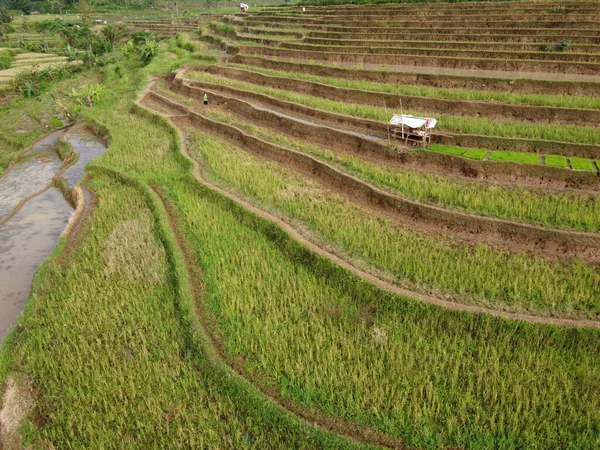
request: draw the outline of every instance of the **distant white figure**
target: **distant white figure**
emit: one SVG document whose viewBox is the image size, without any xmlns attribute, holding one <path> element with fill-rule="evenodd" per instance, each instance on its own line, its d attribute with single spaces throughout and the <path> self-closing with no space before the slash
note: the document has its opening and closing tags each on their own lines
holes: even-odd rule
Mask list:
<svg viewBox="0 0 600 450">
<path fill-rule="evenodd" d="M 240 3 L 239 6 L 240 13 L 241 12 L 245 12 L 249 9 L 249 5 L 244 3 Z"/>
</svg>

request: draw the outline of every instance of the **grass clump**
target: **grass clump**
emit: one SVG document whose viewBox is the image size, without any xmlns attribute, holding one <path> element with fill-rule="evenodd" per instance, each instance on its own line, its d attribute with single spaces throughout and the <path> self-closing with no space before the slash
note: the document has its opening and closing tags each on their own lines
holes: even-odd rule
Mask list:
<svg viewBox="0 0 600 450">
<path fill-rule="evenodd" d="M 553 167 L 566 168 L 567 166 L 567 158 L 561 155 L 544 155 L 544 164 L 548 166 Z"/>
<path fill-rule="evenodd" d="M 466 148 L 455 146 L 439 144 L 432 144 L 427 148 L 430 150 L 446 153 L 457 156 L 462 156 L 467 150 Z"/>
<path fill-rule="evenodd" d="M 490 161 L 503 161 L 520 163 L 535 164 L 539 164 L 539 155 L 534 153 L 521 152 L 509 151 L 491 151 L 489 158 Z"/>
<path fill-rule="evenodd" d="M 569 160 L 570 165 L 573 170 L 595 171 L 592 161 L 590 159 L 577 157 L 570 157 Z"/>
<path fill-rule="evenodd" d="M 483 158 L 487 155 L 488 151 L 488 150 L 484 149 L 474 148 L 469 148 L 462 156 L 464 157 L 475 160 L 483 160 Z"/>
</svg>

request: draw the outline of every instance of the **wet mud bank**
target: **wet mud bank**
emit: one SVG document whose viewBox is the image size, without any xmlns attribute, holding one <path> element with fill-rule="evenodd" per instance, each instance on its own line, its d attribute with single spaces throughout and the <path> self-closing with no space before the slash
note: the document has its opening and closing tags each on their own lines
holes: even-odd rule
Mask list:
<svg viewBox="0 0 600 450">
<path fill-rule="evenodd" d="M 81 179 L 85 165 L 106 150 L 105 144 L 89 131 L 81 129 L 56 130 L 34 144 L 31 149 L 23 153 L 19 159 L 0 180 L 0 211 L 5 217 L 4 222 L 0 224 L 0 341 L 4 338 L 22 310 L 28 297 L 32 279 L 39 266 L 52 252 L 61 235 L 78 227 L 86 211 L 85 203 L 90 202 L 92 196 L 86 191 L 73 196 L 78 207 L 75 215 L 70 202 L 64 197 L 64 192 L 54 186 L 57 177 L 62 178 L 69 190 L 81 190 L 75 184 Z M 78 160 L 65 168 L 54 148 L 61 140 L 69 144 L 72 150 L 79 155 Z"/>
</svg>

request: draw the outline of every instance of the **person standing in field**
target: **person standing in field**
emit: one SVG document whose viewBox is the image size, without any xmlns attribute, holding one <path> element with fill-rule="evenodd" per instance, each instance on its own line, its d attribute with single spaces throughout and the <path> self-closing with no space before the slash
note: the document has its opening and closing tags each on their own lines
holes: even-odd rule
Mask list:
<svg viewBox="0 0 600 450">
<path fill-rule="evenodd" d="M 208 96 L 206 92 L 203 92 L 203 101 L 204 105 L 208 105 Z"/>
</svg>

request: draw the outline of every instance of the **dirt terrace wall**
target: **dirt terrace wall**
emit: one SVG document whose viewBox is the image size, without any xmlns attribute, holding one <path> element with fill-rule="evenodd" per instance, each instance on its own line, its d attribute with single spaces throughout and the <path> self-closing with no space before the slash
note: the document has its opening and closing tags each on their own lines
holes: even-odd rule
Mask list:
<svg viewBox="0 0 600 450">
<path fill-rule="evenodd" d="M 340 53 L 352 53 L 359 54 L 363 53 L 391 55 L 415 55 L 437 57 L 480 58 L 489 58 L 523 60 L 561 61 L 568 62 L 587 62 L 600 63 L 600 53 L 546 52 L 540 50 L 541 46 L 529 52 L 523 51 L 481 50 L 467 48 L 463 49 L 452 49 L 424 48 L 417 42 L 409 46 L 397 46 L 390 44 L 386 46 L 371 46 L 367 48 L 363 46 L 342 45 L 332 46 L 309 44 L 302 42 L 283 42 L 278 46 L 295 50 Z"/>
<path fill-rule="evenodd" d="M 288 78 L 265 75 L 240 69 L 216 67 L 207 67 L 206 72 L 245 82 L 296 92 L 347 103 L 355 103 L 380 107 L 384 105 L 389 108 L 415 110 L 424 113 L 431 113 L 510 120 L 529 121 L 537 123 L 559 123 L 600 127 L 600 110 L 591 110 L 506 104 L 490 102 L 451 100 L 404 95 L 381 93 L 363 90 L 337 87 L 319 83 Z"/>
<path fill-rule="evenodd" d="M 391 3 L 378 5 L 368 4 L 346 4 L 340 5 L 306 6 L 305 14 L 330 16 L 339 12 L 347 15 L 375 13 L 393 13 L 454 14 L 480 14 L 484 13 L 497 14 L 504 14 L 509 6 L 511 11 L 516 10 L 528 13 L 538 13 L 542 12 L 565 15 L 599 11 L 598 5 L 589 1 L 583 2 L 512 2 L 508 3 L 499 1 L 500 2 L 458 2 L 454 3 L 442 2 L 435 4 L 434 10 L 429 3 L 407 3 L 403 4 Z M 246 13 L 236 13 L 236 16 L 255 16 L 279 14 L 301 14 L 297 8 L 270 8 L 266 7 L 260 11 L 252 10 Z"/>
<path fill-rule="evenodd" d="M 441 20 L 434 17 L 411 17 L 410 21 L 403 17 L 396 17 L 367 19 L 368 17 L 357 19 L 348 19 L 342 16 L 335 18 L 291 17 L 287 16 L 264 16 L 257 19 L 245 19 L 244 22 L 249 23 L 258 20 L 264 23 L 281 24 L 291 24 L 303 26 L 322 25 L 344 25 L 350 23 L 354 26 L 365 27 L 418 27 L 435 29 L 449 26 L 465 28 L 482 28 L 489 25 L 494 28 L 513 29 L 555 29 L 569 33 L 573 30 L 600 30 L 600 25 L 596 15 L 582 15 L 579 20 L 562 20 L 558 18 L 551 20 L 520 20 L 523 16 L 514 19 L 510 17 L 496 20 L 479 20 L 475 18 L 451 17 Z"/>
<path fill-rule="evenodd" d="M 450 26 L 442 26 L 434 27 L 412 22 L 403 25 L 387 26 L 381 23 L 368 24 L 361 26 L 352 22 L 346 22 L 342 25 L 309 23 L 301 24 L 286 24 L 261 20 L 245 20 L 233 22 L 241 26 L 254 26 L 271 27 L 275 29 L 297 29 L 302 30 L 353 33 L 364 33 L 389 34 L 398 33 L 400 29 L 405 32 L 416 33 L 429 33 L 457 35 L 502 34 L 522 34 L 540 36 L 546 35 L 572 39 L 583 36 L 598 37 L 598 28 L 573 28 L 566 30 L 562 28 L 510 27 L 498 27 L 491 24 L 483 24 L 477 27 L 473 26 L 469 27 L 454 23 Z"/>
<path fill-rule="evenodd" d="M 456 14 L 471 11 L 479 14 L 488 12 L 493 13 L 504 13 L 509 8 L 514 8 L 532 13 L 545 11 L 565 14 L 576 13 L 580 10 L 587 11 L 591 9 L 598 11 L 598 4 L 589 1 L 581 2 L 510 2 L 510 3 L 500 1 L 496 2 L 459 2 L 453 3 L 441 2 L 435 4 L 435 14 L 445 13 Z M 388 12 L 417 13 L 422 12 L 431 13 L 432 8 L 430 3 L 414 3 L 400 4 L 396 3 L 379 5 L 367 4 L 358 5 L 354 4 L 316 6 L 307 6 L 305 11 L 309 14 L 317 14 L 330 15 L 338 12 L 350 14 L 363 14 L 369 11 L 376 11 L 384 10 Z M 286 12 L 299 13 L 298 9 L 272 8 L 265 8 L 262 12 L 269 14 Z M 244 15 L 261 15 L 256 11 L 250 11 Z"/>
<path fill-rule="evenodd" d="M 496 50 L 513 51 L 523 51 L 534 52 L 539 51 L 547 44 L 535 43 L 517 43 L 495 42 L 464 42 L 420 40 L 409 39 L 396 41 L 388 40 L 332 39 L 310 38 L 304 38 L 301 42 L 307 44 L 334 47 L 342 46 L 346 47 L 405 47 L 433 48 L 440 49 L 446 48 L 451 49 Z M 570 45 L 569 52 L 590 53 L 596 53 L 600 54 L 600 45 Z"/>
<path fill-rule="evenodd" d="M 275 35 L 288 36 L 292 38 L 297 38 L 299 39 L 303 37 L 303 33 L 294 31 L 289 31 L 277 29 L 265 29 L 250 27 L 246 27 L 248 28 L 243 28 L 243 32 L 258 34 L 265 35 Z"/>
<path fill-rule="evenodd" d="M 459 22 L 468 20 L 478 22 L 485 21 L 491 23 L 506 21 L 522 21 L 525 16 L 531 22 L 561 22 L 596 21 L 600 19 L 600 9 L 593 9 L 581 10 L 571 14 L 552 13 L 514 8 L 502 13 L 494 12 L 483 14 L 479 11 L 453 12 L 421 11 L 411 13 L 410 18 L 417 22 L 426 20 L 436 22 Z M 308 12 L 298 16 L 275 14 L 259 14 L 244 16 L 250 20 L 254 19 L 285 23 L 291 20 L 297 20 L 303 22 L 333 23 L 358 22 L 366 21 L 371 22 L 391 22 L 402 21 L 406 22 L 407 16 L 405 12 L 385 10 L 370 10 L 363 13 L 356 12 L 347 14 L 317 14 Z"/>
<path fill-rule="evenodd" d="M 251 152 L 293 168 L 338 190 L 354 201 L 364 202 L 368 206 L 382 211 L 400 219 L 406 219 L 436 227 L 443 233 L 446 228 L 470 241 L 487 242 L 507 249 L 546 252 L 560 258 L 576 256 L 595 261 L 600 255 L 600 234 L 552 230 L 510 221 L 478 216 L 474 216 L 413 201 L 383 191 L 368 184 L 308 155 L 272 144 L 250 135 L 230 125 L 211 120 L 197 113 L 190 111 L 188 118 L 194 124 Z M 171 102 L 168 98 L 163 99 L 167 102 Z"/>
<path fill-rule="evenodd" d="M 388 40 L 392 41 L 411 40 L 431 41 L 436 42 L 442 41 L 453 42 L 505 42 L 524 43 L 555 44 L 563 40 L 564 36 L 559 34 L 551 35 L 536 35 L 519 33 L 501 34 L 490 33 L 470 34 L 460 34 L 442 33 L 437 30 L 434 32 L 425 32 L 421 29 L 414 32 L 408 32 L 401 30 L 392 30 L 389 32 L 366 32 L 362 31 L 354 32 L 309 31 L 303 33 L 308 37 L 322 39 L 351 40 L 361 39 L 368 40 Z M 600 44 L 600 37 L 596 36 L 576 36 L 570 35 L 569 39 L 572 44 L 589 45 L 596 45 Z"/>
<path fill-rule="evenodd" d="M 517 72 L 521 71 L 594 75 L 600 74 L 600 64 L 595 63 L 543 61 L 517 61 L 494 59 L 472 58 L 434 57 L 412 55 L 387 55 L 353 54 L 293 50 L 272 47 L 250 46 L 238 46 L 240 53 L 252 55 L 275 56 L 279 58 L 284 58 L 306 60 L 315 60 L 351 64 L 407 65 L 419 67 L 438 67 L 458 69 L 471 69 L 505 71 Z"/>
<path fill-rule="evenodd" d="M 266 106 L 307 117 L 327 123 L 339 125 L 346 129 L 353 129 L 385 139 L 388 135 L 388 127 L 386 123 L 328 112 L 273 98 L 268 96 L 210 83 L 187 80 L 180 80 L 174 85 L 174 89 L 186 96 L 200 100 L 203 89 L 226 96 L 241 99 L 250 99 Z M 444 135 L 433 135 L 433 142 L 450 145 L 484 148 L 492 150 L 508 150 L 522 151 L 546 154 L 559 154 L 567 156 L 580 156 L 590 158 L 600 154 L 600 146 L 576 144 L 547 141 L 542 141 L 472 135 L 461 135 L 445 132 Z M 573 187 L 580 183 L 593 184 L 597 182 L 595 173 L 591 172 L 582 175 L 578 172 L 568 171 L 574 180 Z M 550 172 L 532 169 L 532 178 L 543 177 L 552 178 Z M 478 172 L 460 172 L 466 176 L 478 176 L 479 168 L 477 164 L 473 165 L 469 163 L 468 167 L 476 168 Z M 557 174 L 558 181 L 570 178 L 566 173 Z M 505 172 L 497 172 L 498 175 Z"/>
<path fill-rule="evenodd" d="M 310 74 L 327 77 L 334 77 L 352 80 L 362 80 L 385 83 L 410 84 L 444 88 L 459 88 L 520 93 L 532 93 L 560 95 L 591 96 L 596 96 L 600 95 L 599 83 L 583 82 L 543 81 L 539 80 L 493 78 L 446 75 L 420 74 L 360 69 L 351 69 L 328 67 L 305 63 L 274 60 L 258 56 L 242 55 L 237 55 L 232 62 L 250 65 L 263 68 Z"/>
<path fill-rule="evenodd" d="M 223 105 L 231 112 L 245 119 L 297 138 L 306 140 L 334 151 L 340 151 L 353 154 L 388 165 L 403 167 L 411 167 L 419 171 L 440 173 L 445 175 L 449 174 L 462 177 L 548 187 L 596 190 L 600 188 L 600 177 L 593 172 L 572 170 L 541 165 L 526 164 L 498 161 L 478 161 L 438 152 L 422 151 L 411 151 L 407 148 L 403 148 L 397 141 L 391 141 L 391 145 L 386 141 L 376 141 L 322 125 L 305 123 L 257 108 L 250 104 L 239 99 L 211 91 L 211 104 Z M 178 84 L 172 90 L 201 102 L 203 91 Z M 173 111 L 181 115 L 181 108 Z"/>
<path fill-rule="evenodd" d="M 451 145 L 486 148 L 492 150 L 510 150 L 549 154 L 556 154 L 568 156 L 580 156 L 590 158 L 597 158 L 600 153 L 600 146 L 592 145 L 525 139 L 455 134 L 444 130 L 444 135 L 433 135 L 433 142 Z M 185 80 L 186 89 L 198 87 L 222 93 L 233 97 L 254 100 L 271 107 L 280 109 L 330 123 L 358 129 L 369 134 L 374 133 L 386 138 L 388 131 L 387 123 L 340 114 L 333 113 L 274 98 L 260 93 L 246 91 L 216 84 L 190 80 Z"/>
</svg>

